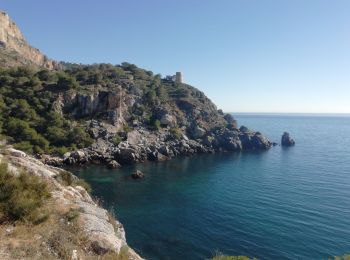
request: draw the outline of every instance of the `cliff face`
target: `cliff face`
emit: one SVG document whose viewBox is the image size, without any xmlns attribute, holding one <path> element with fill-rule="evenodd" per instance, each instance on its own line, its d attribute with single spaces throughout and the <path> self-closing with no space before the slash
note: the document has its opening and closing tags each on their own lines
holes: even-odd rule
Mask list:
<svg viewBox="0 0 350 260">
<path fill-rule="evenodd" d="M 58 63 L 54 61 L 49 59 L 37 49 L 29 45 L 20 30 L 14 22 L 10 18 L 6 12 L 0 12 L 0 46 L 1 50 L 0 57 L 0 64 L 4 66 L 25 65 L 34 65 L 45 68 L 50 69 L 55 69 L 59 67 Z"/>
</svg>

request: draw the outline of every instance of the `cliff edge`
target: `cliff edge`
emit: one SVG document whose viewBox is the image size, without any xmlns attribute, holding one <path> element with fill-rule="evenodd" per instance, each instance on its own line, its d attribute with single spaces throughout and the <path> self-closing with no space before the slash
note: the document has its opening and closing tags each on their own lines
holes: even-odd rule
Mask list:
<svg viewBox="0 0 350 260">
<path fill-rule="evenodd" d="M 56 259 L 103 259 L 127 259 L 138 260 L 143 259 L 126 244 L 125 234 L 122 224 L 113 218 L 110 213 L 100 207 L 80 184 L 77 178 L 64 170 L 46 165 L 23 152 L 7 146 L 0 150 L 0 165 L 6 163 L 9 174 L 22 181 L 31 176 L 35 176 L 45 184 L 50 194 L 39 209 L 40 213 L 47 212 L 47 217 L 31 223 L 27 219 L 12 221 L 15 211 L 18 215 L 19 209 L 32 210 L 34 203 L 33 191 L 29 195 L 23 187 L 20 194 L 21 198 L 4 199 L 4 190 L 6 183 L 0 181 L 0 186 L 2 190 L 2 196 L 0 200 L 0 259 L 41 259 L 45 258 Z M 10 207 L 3 206 L 12 204 L 14 199 L 23 207 L 18 206 L 7 217 L 2 214 Z M 2 168 L 0 179 L 6 174 Z M 11 182 L 9 175 L 7 175 L 7 181 Z"/>
<path fill-rule="evenodd" d="M 37 49 L 29 45 L 26 40 L 22 33 L 15 23 L 11 19 L 7 13 L 0 11 L 0 48 L 2 49 L 0 53 L 0 65 L 3 66 L 34 65 L 44 68 L 51 69 L 56 69 L 60 67 L 59 63 L 49 59 Z"/>
</svg>

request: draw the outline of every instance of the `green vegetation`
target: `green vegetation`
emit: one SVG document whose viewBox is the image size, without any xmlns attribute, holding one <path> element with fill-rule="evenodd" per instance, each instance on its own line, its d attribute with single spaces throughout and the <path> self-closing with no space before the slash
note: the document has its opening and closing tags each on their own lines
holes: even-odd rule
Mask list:
<svg viewBox="0 0 350 260">
<path fill-rule="evenodd" d="M 0 69 L 0 133 L 12 138 L 8 139 L 16 143 L 15 148 L 23 150 L 29 153 L 53 153 L 62 154 L 67 151 L 88 146 L 92 143 L 90 136 L 86 133 L 85 129 L 60 115 L 52 111 L 52 105 L 57 97 L 57 91 L 66 91 L 79 88 L 79 84 L 73 76 L 65 72 L 57 72 L 44 70 L 40 70 L 30 67 L 17 67 L 19 68 Z"/>
<path fill-rule="evenodd" d="M 181 130 L 178 128 L 171 128 L 170 131 L 170 133 L 174 139 L 180 139 L 182 135 Z"/>
<path fill-rule="evenodd" d="M 119 143 L 123 141 L 122 137 L 121 136 L 117 134 L 113 139 L 113 142 L 116 146 L 120 144 Z"/>
<path fill-rule="evenodd" d="M 32 176 L 26 173 L 20 173 L 19 176 L 15 176 L 9 173 L 8 170 L 7 164 L 3 163 L 0 166 L 0 221 L 8 220 L 17 221 L 25 221 L 36 224 L 40 223 L 47 219 L 48 214 L 45 210 L 41 208 L 46 200 L 50 197 L 50 194 L 46 183 L 36 176 Z"/>
<path fill-rule="evenodd" d="M 66 186 L 82 186 L 86 191 L 90 193 L 91 191 L 91 187 L 88 183 L 83 180 L 78 178 L 71 173 L 67 171 L 62 170 L 59 175 L 58 174 L 55 178 L 61 183 Z"/>
<path fill-rule="evenodd" d="M 154 121 L 154 128 L 157 130 L 159 130 L 161 127 L 160 119 L 159 121 L 158 119 Z"/>
<path fill-rule="evenodd" d="M 64 63 L 66 69 L 61 71 L 51 71 L 28 66 L 13 68 L 0 68 L 0 134 L 6 136 L 9 141 L 16 144 L 16 148 L 31 153 L 48 153 L 61 155 L 66 152 L 91 145 L 92 140 L 86 129 L 85 123 L 82 119 L 105 119 L 105 115 L 98 114 L 91 116 L 79 115 L 80 107 L 74 107 L 67 111 L 61 111 L 59 106 L 54 105 L 61 96 L 72 96 L 77 93 L 84 94 L 94 93 L 96 87 L 111 91 L 118 91 L 122 90 L 126 93 L 132 93 L 140 96 L 143 100 L 135 106 L 130 107 L 130 112 L 132 119 L 148 125 L 150 129 L 156 130 L 160 128 L 157 107 L 166 106 L 171 103 L 183 101 L 183 105 L 204 106 L 208 100 L 202 92 L 185 84 L 178 84 L 162 79 L 160 75 L 155 75 L 151 72 L 140 68 L 133 64 L 125 63 L 118 65 L 103 64 L 89 65 L 83 65 Z M 124 129 L 126 133 L 133 129 L 127 125 Z"/>
</svg>

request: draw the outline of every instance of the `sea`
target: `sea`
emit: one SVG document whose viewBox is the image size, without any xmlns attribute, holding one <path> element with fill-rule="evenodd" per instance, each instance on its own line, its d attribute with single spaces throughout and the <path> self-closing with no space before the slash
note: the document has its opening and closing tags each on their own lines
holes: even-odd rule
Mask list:
<svg viewBox="0 0 350 260">
<path fill-rule="evenodd" d="M 287 148 L 276 146 L 267 151 L 255 152 L 204 154 L 187 157 L 181 157 L 165 162 L 149 162 L 125 167 L 115 170 L 110 170 L 100 166 L 91 166 L 74 170 L 77 175 L 91 184 L 94 196 L 100 200 L 105 208 L 112 212 L 124 226 L 128 244 L 143 257 L 147 259 L 209 259 L 218 254 L 235 255 L 244 255 L 261 259 L 323 259 L 350 253 L 350 115 L 262 114 L 233 114 L 240 124 L 264 134 L 272 141 L 278 144 L 284 131 L 288 131 L 297 144 L 293 147 Z M 137 169 L 145 173 L 145 180 L 134 181 L 129 175 Z"/>
</svg>

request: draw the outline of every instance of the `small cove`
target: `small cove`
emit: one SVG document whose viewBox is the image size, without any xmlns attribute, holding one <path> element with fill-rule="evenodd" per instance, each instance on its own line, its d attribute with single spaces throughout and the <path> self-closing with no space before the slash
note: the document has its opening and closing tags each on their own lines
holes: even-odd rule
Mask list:
<svg viewBox="0 0 350 260">
<path fill-rule="evenodd" d="M 241 115 L 236 117 L 239 123 L 264 133 L 273 141 L 279 142 L 283 131 L 288 130 L 297 143 L 295 147 L 287 149 L 277 146 L 266 152 L 257 152 L 206 154 L 180 158 L 160 163 L 147 163 L 124 167 L 118 170 L 109 170 L 102 167 L 93 166 L 74 170 L 77 175 L 83 178 L 92 185 L 94 195 L 102 200 L 104 206 L 114 212 L 119 220 L 124 224 L 129 244 L 147 259 L 207 259 L 218 250 L 226 254 L 255 256 L 261 259 L 321 259 L 350 252 L 350 137 L 350 117 L 333 117 L 261 115 Z M 130 174 L 138 168 L 146 174 L 145 180 L 135 181 L 130 178 Z"/>
</svg>

